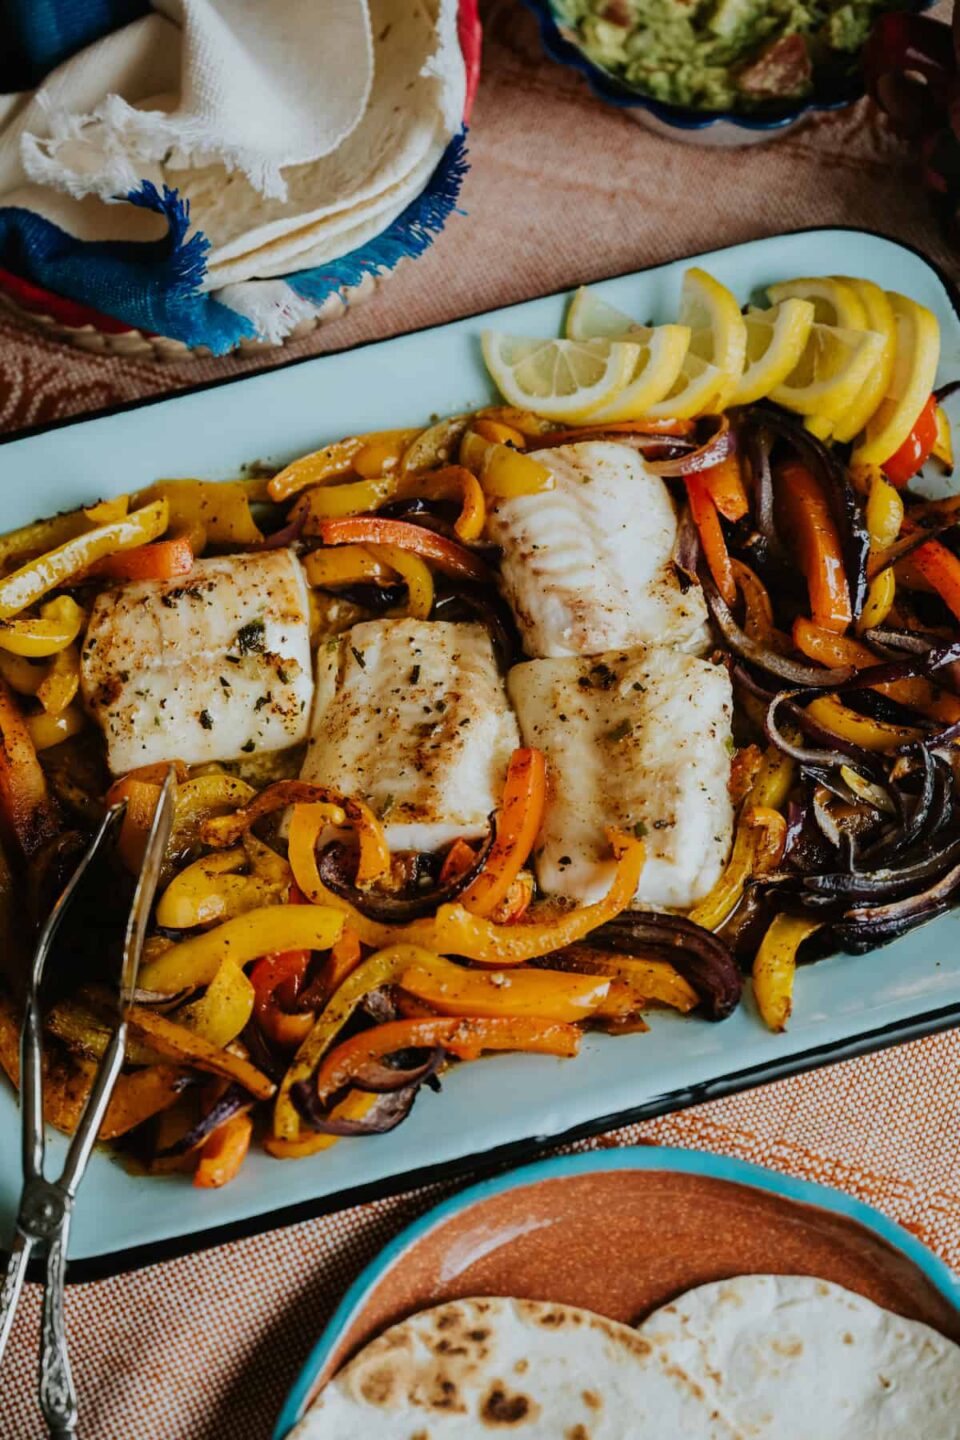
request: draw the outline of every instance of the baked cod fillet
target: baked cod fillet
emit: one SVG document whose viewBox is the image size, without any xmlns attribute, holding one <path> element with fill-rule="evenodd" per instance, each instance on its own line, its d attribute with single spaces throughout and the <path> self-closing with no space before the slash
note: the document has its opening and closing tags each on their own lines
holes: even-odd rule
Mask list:
<svg viewBox="0 0 960 1440">
<path fill-rule="evenodd" d="M 537 877 L 544 892 L 590 903 L 602 897 L 611 882 L 614 867 L 604 829 L 611 824 L 645 836 L 647 856 L 636 897 L 636 903 L 656 908 L 686 909 L 707 893 L 721 872 L 732 839 L 733 813 L 729 792 L 732 702 L 731 684 L 726 670 L 679 651 L 658 648 L 579 659 L 543 659 L 516 665 L 508 675 L 508 690 L 518 716 L 524 743 L 545 750 L 548 762 L 548 801 L 536 852 Z"/>
<path fill-rule="evenodd" d="M 307 591 L 301 567 L 291 550 L 198 559 L 190 573 L 172 580 L 132 582 L 102 592 L 94 602 L 81 659 L 81 685 L 86 707 L 105 732 L 110 770 L 119 775 L 141 765 L 176 758 L 192 764 L 235 759 L 252 752 L 284 749 L 306 738 L 313 690 Z"/>
<path fill-rule="evenodd" d="M 488 514 L 488 534 L 503 550 L 500 585 L 515 614 L 527 654 L 542 657 L 589 655 L 650 644 L 677 645 L 694 652 L 707 646 L 706 605 L 698 587 L 682 591 L 672 559 L 678 524 L 674 503 L 662 479 L 650 472 L 640 455 L 627 446 L 613 442 L 590 441 L 559 447 L 536 455 L 553 473 L 557 484 L 553 490 L 496 502 Z"/>
<path fill-rule="evenodd" d="M 322 644 L 317 659 L 316 691 L 309 746 L 301 777 L 367 801 L 383 822 L 392 849 L 434 851 L 459 836 L 470 838 L 486 834 L 489 815 L 498 805 L 509 757 L 520 741 L 487 631 L 481 624 L 395 620 L 367 621 Z"/>
</svg>

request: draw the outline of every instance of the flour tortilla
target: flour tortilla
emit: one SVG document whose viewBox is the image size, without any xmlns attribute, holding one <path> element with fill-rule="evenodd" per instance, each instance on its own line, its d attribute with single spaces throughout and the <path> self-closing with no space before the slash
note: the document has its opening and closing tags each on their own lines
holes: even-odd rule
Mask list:
<svg viewBox="0 0 960 1440">
<path fill-rule="evenodd" d="M 474 1440 L 497 1434 L 528 1440 L 715 1440 L 743 1440 L 722 1418 L 712 1416 L 701 1391 L 674 1365 L 662 1362 L 634 1330 L 587 1311 L 557 1304 L 491 1298 L 456 1301 L 421 1313 L 393 1327 L 362 1350 L 327 1387 L 291 1435 L 291 1440 Z"/>
<path fill-rule="evenodd" d="M 929 1327 L 900 1317 L 839 1286 L 809 1277 L 756 1275 L 701 1286 L 650 1315 L 637 1333 L 699 1384 L 705 1394 L 750 1440 L 956 1440 L 960 1433 L 960 1348 Z"/>
</svg>

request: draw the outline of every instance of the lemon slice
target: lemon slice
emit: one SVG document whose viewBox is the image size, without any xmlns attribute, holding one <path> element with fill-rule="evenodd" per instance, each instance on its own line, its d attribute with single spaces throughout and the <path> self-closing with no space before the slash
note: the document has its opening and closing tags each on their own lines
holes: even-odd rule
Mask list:
<svg viewBox="0 0 960 1440">
<path fill-rule="evenodd" d="M 886 394 L 866 426 L 864 437 L 853 453 L 853 462 L 882 464 L 896 452 L 908 437 L 933 389 L 940 355 L 940 334 L 937 319 L 928 309 L 895 292 L 886 292 L 895 320 L 897 338 L 893 368 Z"/>
<path fill-rule="evenodd" d="M 639 324 L 626 314 L 607 303 L 590 286 L 580 286 L 575 293 L 567 312 L 565 334 L 568 339 L 580 339 L 603 338 L 641 342 L 650 335 L 650 328 Z"/>
<path fill-rule="evenodd" d="M 739 383 L 743 373 L 746 359 L 747 329 L 736 299 L 728 289 L 704 270 L 694 267 L 685 272 L 682 285 L 679 320 L 691 329 L 690 354 L 721 372 L 719 390 L 712 402 L 716 409 L 722 409 Z"/>
<path fill-rule="evenodd" d="M 739 405 L 751 403 L 767 396 L 776 387 L 785 381 L 798 365 L 805 349 L 814 319 L 813 303 L 797 298 L 789 298 L 768 310 L 749 310 L 744 318 L 746 326 L 746 366 L 739 382 L 727 403 Z"/>
<path fill-rule="evenodd" d="M 886 342 L 883 336 L 868 330 L 853 330 L 814 322 L 811 328 L 802 357 L 792 373 L 769 393 L 773 400 L 796 413 L 834 422 L 847 411 L 868 377 L 871 369 L 882 356 Z"/>
<path fill-rule="evenodd" d="M 683 325 L 664 325 L 648 331 L 649 339 L 639 345 L 639 354 L 634 373 L 625 388 L 610 402 L 591 412 L 591 422 L 616 422 L 643 418 L 648 415 L 653 407 L 668 394 L 678 379 L 690 343 L 690 330 Z"/>
<path fill-rule="evenodd" d="M 888 296 L 879 286 L 867 280 L 842 277 L 842 283 L 856 292 L 863 305 L 867 316 L 867 328 L 884 336 L 887 342 L 881 359 L 873 368 L 849 410 L 837 420 L 832 434 L 836 440 L 845 443 L 854 439 L 864 428 L 883 400 L 890 386 L 896 350 L 897 336 L 895 316 Z"/>
<path fill-rule="evenodd" d="M 814 304 L 814 322 L 852 330 L 863 330 L 870 328 L 867 308 L 855 282 L 837 277 L 798 278 L 767 287 L 767 295 L 773 305 L 791 298 L 802 299 Z"/>
<path fill-rule="evenodd" d="M 483 354 L 489 372 L 508 403 L 548 418 L 571 422 L 587 418 L 596 410 L 614 400 L 634 377 L 640 356 L 640 347 L 636 344 L 599 339 L 580 340 L 560 339 L 534 339 L 487 330 L 482 335 Z"/>
<path fill-rule="evenodd" d="M 676 381 L 663 399 L 647 408 L 645 415 L 651 419 L 685 419 L 718 412 L 722 407 L 718 399 L 727 382 L 724 373 L 717 367 L 704 361 L 688 349 Z"/>
</svg>

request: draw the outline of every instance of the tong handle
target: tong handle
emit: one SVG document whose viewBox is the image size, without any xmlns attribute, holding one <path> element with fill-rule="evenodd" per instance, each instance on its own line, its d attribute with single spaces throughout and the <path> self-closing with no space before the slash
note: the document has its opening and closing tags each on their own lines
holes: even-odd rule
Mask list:
<svg viewBox="0 0 960 1440">
<path fill-rule="evenodd" d="M 39 1397 L 41 1407 L 50 1435 L 61 1440 L 75 1440 L 78 1414 L 76 1393 L 68 1356 L 64 1312 L 66 1265 L 70 1218 L 69 1209 L 65 1214 L 60 1228 L 48 1245 L 46 1281 L 42 1312 Z"/>
<path fill-rule="evenodd" d="M 10 1334 L 27 1271 L 28 1262 L 35 1242 L 18 1228 L 13 1240 L 3 1281 L 0 1287 L 0 1362 L 2 1362 L 5 1347 Z"/>
</svg>

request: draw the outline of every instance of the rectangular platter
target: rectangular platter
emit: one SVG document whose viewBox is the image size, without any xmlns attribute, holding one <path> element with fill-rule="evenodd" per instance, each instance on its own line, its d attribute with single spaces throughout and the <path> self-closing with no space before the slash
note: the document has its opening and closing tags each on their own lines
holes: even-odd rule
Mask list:
<svg viewBox="0 0 960 1440">
<path fill-rule="evenodd" d="M 216 1193 L 193 1188 L 185 1178 L 132 1175 L 106 1153 L 95 1154 L 77 1204 L 70 1245 L 71 1278 L 84 1279 L 258 1230 L 477 1166 L 480 1157 L 515 1160 L 548 1140 L 604 1129 L 630 1118 L 654 1115 L 960 1022 L 960 912 L 954 912 L 869 956 L 836 956 L 801 971 L 789 1031 L 773 1036 L 761 1024 L 748 993 L 738 1013 L 721 1025 L 655 1012 L 648 1034 L 587 1035 L 577 1061 L 505 1054 L 449 1073 L 440 1096 L 425 1092 L 404 1126 L 383 1137 L 346 1140 L 310 1159 L 284 1163 L 254 1152 L 236 1182 Z M 567 296 L 560 293 L 479 316 L 83 420 L 55 425 L 0 443 L 0 531 L 101 496 L 132 490 L 162 476 L 231 477 L 253 459 L 280 464 L 346 433 L 427 422 L 430 416 L 476 408 L 494 399 L 480 356 L 479 334 L 486 325 L 532 335 L 559 334 Z M 821 229 L 765 239 L 693 258 L 733 289 L 742 303 L 773 280 L 808 274 L 854 274 L 907 294 L 937 313 L 943 338 L 940 381 L 960 376 L 960 317 L 952 288 L 922 255 L 883 237 L 858 231 Z M 640 320 L 674 319 L 685 259 L 597 284 L 600 295 Z M 0 1081 L 0 1238 L 10 1235 L 20 1186 L 18 1109 L 12 1090 Z M 52 1137 L 50 1161 L 63 1154 L 63 1137 Z"/>
</svg>

